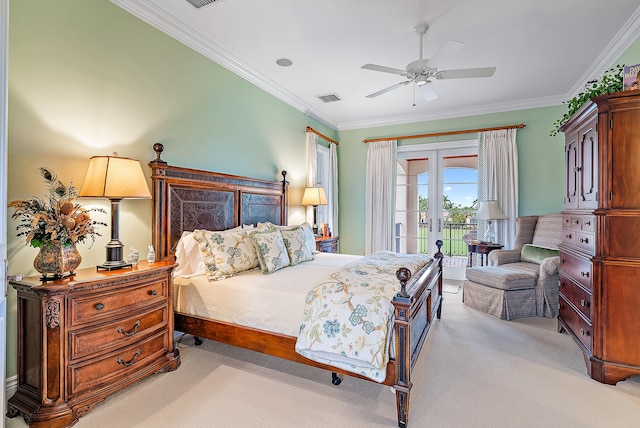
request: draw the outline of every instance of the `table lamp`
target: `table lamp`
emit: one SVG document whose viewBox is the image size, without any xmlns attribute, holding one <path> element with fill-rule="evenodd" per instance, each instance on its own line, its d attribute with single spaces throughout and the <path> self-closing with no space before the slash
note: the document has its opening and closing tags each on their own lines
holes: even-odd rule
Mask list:
<svg viewBox="0 0 640 428">
<path fill-rule="evenodd" d="M 313 229 L 314 235 L 318 236 L 318 227 L 316 223 L 317 209 L 317 205 L 326 205 L 328 204 L 325 192 L 323 187 L 307 187 L 304 192 L 301 204 L 308 206 L 313 206 L 313 211 L 314 215 L 313 220 Z"/>
<path fill-rule="evenodd" d="M 123 245 L 119 238 L 119 207 L 121 199 L 149 199 L 151 196 L 140 162 L 133 159 L 118 157 L 116 152 L 113 156 L 95 156 L 91 159 L 81 187 L 77 196 L 85 197 L 108 198 L 111 203 L 111 240 L 106 246 L 106 262 L 102 265 L 97 266 L 98 269 L 113 270 L 132 266 L 123 260 Z"/>
<path fill-rule="evenodd" d="M 490 243 L 495 243 L 495 234 L 493 231 L 491 224 L 492 220 L 505 219 L 507 218 L 502 212 L 498 205 L 497 200 L 487 200 L 483 201 L 480 201 L 480 205 L 476 214 L 473 218 L 477 220 L 485 220 L 486 222 L 485 240 Z"/>
</svg>

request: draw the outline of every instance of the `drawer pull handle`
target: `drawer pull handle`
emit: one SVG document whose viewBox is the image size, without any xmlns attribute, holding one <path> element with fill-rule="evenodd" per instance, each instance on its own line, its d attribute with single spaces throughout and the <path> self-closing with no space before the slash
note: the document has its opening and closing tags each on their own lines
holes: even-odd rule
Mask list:
<svg viewBox="0 0 640 428">
<path fill-rule="evenodd" d="M 580 242 L 583 243 L 588 243 L 588 238 L 580 238 Z"/>
<path fill-rule="evenodd" d="M 157 291 L 155 290 L 150 290 L 149 289 L 148 294 L 153 296 L 157 295 Z"/>
<path fill-rule="evenodd" d="M 134 335 L 137 331 L 141 324 L 140 320 L 137 320 L 133 328 L 130 332 L 125 332 L 123 328 L 122 327 L 118 327 L 117 330 L 117 332 L 123 334 L 128 337 L 130 337 Z"/>
<path fill-rule="evenodd" d="M 574 224 L 577 224 L 575 225 L 579 224 L 579 220 L 574 220 Z"/>
<path fill-rule="evenodd" d="M 585 221 L 585 225 L 587 225 L 587 226 L 591 225 L 591 221 Z"/>
<path fill-rule="evenodd" d="M 589 306 L 588 302 L 586 300 L 582 299 L 581 298 L 581 302 L 580 302 L 582 307 L 585 307 Z"/>
<path fill-rule="evenodd" d="M 566 234 L 565 237 L 567 239 L 571 239 L 571 234 Z"/>
<path fill-rule="evenodd" d="M 583 277 L 587 277 L 588 279 L 589 275 L 589 272 L 587 272 L 581 271 L 581 276 Z"/>
<path fill-rule="evenodd" d="M 105 305 L 102 303 L 96 303 L 98 304 L 94 304 L 96 305 L 94 306 L 96 310 L 100 310 L 104 309 Z"/>
<path fill-rule="evenodd" d="M 583 329 L 580 329 L 580 334 L 583 336 L 589 336 L 589 332 Z"/>
<path fill-rule="evenodd" d="M 130 367 L 132 365 L 136 362 L 137 358 L 141 353 L 142 352 L 138 349 L 135 353 L 133 357 L 130 361 L 127 362 L 125 361 L 120 357 L 117 358 L 117 364 L 122 364 L 126 367 Z"/>
</svg>

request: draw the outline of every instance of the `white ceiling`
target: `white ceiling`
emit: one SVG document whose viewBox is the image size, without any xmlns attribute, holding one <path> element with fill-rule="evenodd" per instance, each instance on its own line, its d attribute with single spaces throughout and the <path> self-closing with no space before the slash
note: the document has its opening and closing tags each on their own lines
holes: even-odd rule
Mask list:
<svg viewBox="0 0 640 428">
<path fill-rule="evenodd" d="M 337 130 L 405 123 L 560 104 L 581 90 L 585 82 L 601 74 L 640 36 L 640 8 L 637 0 L 386 0 L 221 0 L 197 10 L 185 0 L 111 0 L 118 5 L 298 109 Z M 369 94 L 405 80 L 402 76 L 362 69 L 362 65 L 369 63 L 400 69 L 419 57 L 419 39 L 412 29 L 423 21 L 429 25 L 424 41 L 424 57 L 429 58 L 450 39 L 461 42 L 467 46 L 440 68 L 451 69 L 496 66 L 494 77 L 433 81 L 440 98 L 427 102 L 415 93 L 413 83 L 374 98 L 365 98 Z M 317 96 L 336 93 L 342 101 L 323 103 Z M 288 57 L 294 64 L 289 67 L 279 67 L 275 60 Z"/>
</svg>

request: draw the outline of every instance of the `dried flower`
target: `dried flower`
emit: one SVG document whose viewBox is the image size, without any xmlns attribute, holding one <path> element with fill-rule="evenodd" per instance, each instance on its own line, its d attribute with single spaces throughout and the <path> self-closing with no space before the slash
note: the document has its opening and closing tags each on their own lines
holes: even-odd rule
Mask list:
<svg viewBox="0 0 640 428">
<path fill-rule="evenodd" d="M 48 191 L 44 198 L 33 197 L 25 200 L 16 200 L 9 203 L 7 207 L 15 209 L 11 217 L 21 223 L 16 227 L 18 231 L 17 236 L 25 236 L 27 244 L 37 248 L 45 246 L 57 241 L 65 247 L 82 242 L 89 236 L 93 243 L 97 236 L 101 236 L 96 230 L 96 226 L 106 226 L 106 223 L 92 220 L 89 213 L 93 211 L 106 213 L 106 211 L 100 208 L 85 209 L 75 202 L 78 189 L 70 182 L 67 186 L 59 180 L 54 172 L 41 166 L 39 173 L 44 178 Z"/>
</svg>

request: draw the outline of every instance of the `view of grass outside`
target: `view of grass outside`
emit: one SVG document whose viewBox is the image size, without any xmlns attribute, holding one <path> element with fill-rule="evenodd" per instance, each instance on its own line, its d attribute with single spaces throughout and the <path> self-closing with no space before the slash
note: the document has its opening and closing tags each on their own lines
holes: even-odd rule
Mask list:
<svg viewBox="0 0 640 428">
<path fill-rule="evenodd" d="M 442 239 L 443 241 L 442 254 L 450 256 L 466 256 L 468 253 L 467 245 L 462 239 L 463 236 L 473 230 L 476 230 L 476 224 L 460 223 L 451 223 L 445 221 L 444 226 Z M 427 243 L 428 235 L 428 226 L 421 224 L 419 230 L 420 235 L 419 248 L 419 253 L 423 254 L 428 253 Z"/>
</svg>

